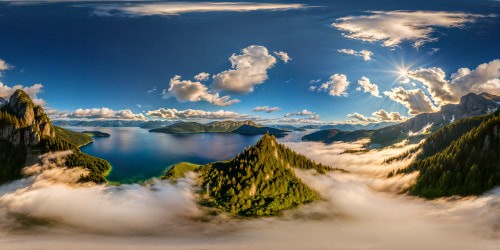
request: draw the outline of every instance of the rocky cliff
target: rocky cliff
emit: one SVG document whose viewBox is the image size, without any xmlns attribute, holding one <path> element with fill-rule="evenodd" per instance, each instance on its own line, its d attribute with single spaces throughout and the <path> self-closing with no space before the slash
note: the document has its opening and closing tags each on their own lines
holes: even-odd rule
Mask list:
<svg viewBox="0 0 500 250">
<path fill-rule="evenodd" d="M 1 106 L 0 111 L 0 139 L 6 140 L 15 145 L 37 146 L 40 142 L 42 138 L 51 138 L 55 137 L 55 131 L 48 117 L 40 106 L 34 104 L 28 95 L 22 90 L 17 90 L 10 98 L 8 102 Z"/>
</svg>

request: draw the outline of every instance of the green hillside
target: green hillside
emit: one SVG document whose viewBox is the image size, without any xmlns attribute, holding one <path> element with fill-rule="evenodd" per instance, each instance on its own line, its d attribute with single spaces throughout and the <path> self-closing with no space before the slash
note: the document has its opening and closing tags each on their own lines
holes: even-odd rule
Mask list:
<svg viewBox="0 0 500 250">
<path fill-rule="evenodd" d="M 204 188 L 203 192 L 206 199 L 202 204 L 222 209 L 234 215 L 251 216 L 273 215 L 283 210 L 292 208 L 305 203 L 320 199 L 320 195 L 307 186 L 295 175 L 293 168 L 302 169 L 315 169 L 321 173 L 332 170 L 330 167 L 316 163 L 302 155 L 296 153 L 282 145 L 278 144 L 274 136 L 266 134 L 256 145 L 247 149 L 233 159 L 228 161 L 209 164 L 197 168 L 200 178 L 200 185 Z"/>
<path fill-rule="evenodd" d="M 422 146 L 423 152 L 416 161 L 403 171 L 398 171 L 408 173 L 416 170 L 420 171 L 416 184 L 410 189 L 410 194 L 430 198 L 455 195 L 463 196 L 480 194 L 500 184 L 500 110 L 494 114 L 464 119 L 447 126 L 441 129 L 430 137 Z"/>
</svg>

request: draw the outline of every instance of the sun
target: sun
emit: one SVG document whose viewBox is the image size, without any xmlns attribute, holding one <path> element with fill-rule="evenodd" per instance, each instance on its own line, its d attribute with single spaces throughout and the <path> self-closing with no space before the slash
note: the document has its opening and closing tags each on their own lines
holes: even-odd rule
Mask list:
<svg viewBox="0 0 500 250">
<path fill-rule="evenodd" d="M 411 71 L 410 67 L 412 66 L 405 66 L 405 65 L 403 62 L 402 64 L 396 67 L 396 69 L 395 73 L 398 75 L 396 80 L 400 82 L 401 83 L 407 83 L 410 81 L 409 76 L 409 72 Z"/>
</svg>

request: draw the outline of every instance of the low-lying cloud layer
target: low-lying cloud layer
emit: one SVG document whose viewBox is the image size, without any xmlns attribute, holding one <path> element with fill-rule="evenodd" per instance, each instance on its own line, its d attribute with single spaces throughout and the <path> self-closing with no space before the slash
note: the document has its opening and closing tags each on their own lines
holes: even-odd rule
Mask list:
<svg viewBox="0 0 500 250">
<path fill-rule="evenodd" d="M 400 153 L 415 145 L 399 146 L 383 150 L 359 151 L 366 142 L 361 141 L 354 143 L 338 143 L 327 145 L 321 143 L 287 142 L 287 146 L 320 162 L 348 170 L 350 173 L 333 172 L 325 175 L 320 175 L 307 171 L 296 171 L 303 181 L 321 194 L 322 200 L 285 212 L 281 217 L 254 219 L 238 219 L 223 215 L 207 216 L 195 201 L 196 195 L 191 184 L 194 176 L 189 176 L 176 184 L 157 180 L 145 185 L 128 185 L 116 186 L 94 185 L 87 186 L 72 183 L 70 178 L 59 180 L 47 177 L 55 174 L 43 174 L 43 166 L 59 161 L 57 155 L 39 165 L 34 177 L 14 182 L 0 187 L 0 235 L 0 247 L 7 249 L 23 248 L 80 249 L 128 249 L 132 248 L 151 249 L 302 249 L 306 248 L 325 249 L 357 249 L 361 248 L 378 249 L 496 249 L 500 238 L 500 190 L 496 190 L 479 197 L 444 199 L 429 201 L 397 194 L 413 181 L 415 175 L 386 178 L 388 172 L 406 165 L 410 159 L 388 165 L 382 162 L 386 158 Z M 26 221 L 26 216 L 46 222 L 36 226 L 19 222 Z M 66 169 L 57 175 L 68 175 L 71 170 Z"/>
</svg>

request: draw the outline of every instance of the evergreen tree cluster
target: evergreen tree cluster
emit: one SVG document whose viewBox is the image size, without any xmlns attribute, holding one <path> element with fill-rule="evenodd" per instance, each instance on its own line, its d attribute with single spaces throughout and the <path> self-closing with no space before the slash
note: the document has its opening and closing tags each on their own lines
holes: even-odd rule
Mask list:
<svg viewBox="0 0 500 250">
<path fill-rule="evenodd" d="M 292 168 L 307 169 L 316 169 L 320 174 L 332 169 L 328 166 L 317 164 L 304 156 L 296 153 L 282 145 L 278 144 L 274 136 L 266 134 L 256 145 L 247 149 L 230 161 L 214 163 L 199 167 L 197 170 L 200 174 L 205 195 L 207 199 L 206 204 L 212 206 L 220 208 L 234 215 L 253 216 L 274 215 L 283 210 L 295 207 L 299 205 L 320 199 L 320 195 L 303 183 L 294 173 Z"/>
<path fill-rule="evenodd" d="M 418 160 L 413 163 L 406 169 L 401 172 L 421 171 L 416 183 L 410 190 L 411 194 L 428 198 L 435 198 L 444 196 L 459 195 L 463 196 L 480 194 L 500 184 L 500 110 L 493 114 L 464 119 L 443 128 L 430 137 L 422 146 L 423 151 Z"/>
</svg>

